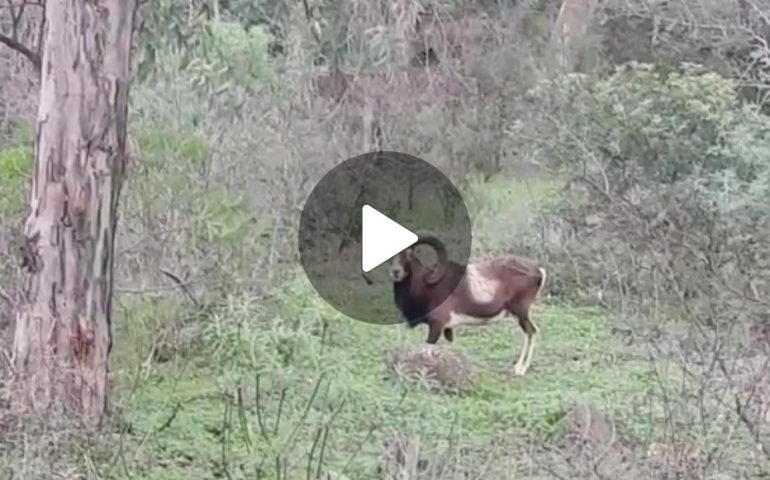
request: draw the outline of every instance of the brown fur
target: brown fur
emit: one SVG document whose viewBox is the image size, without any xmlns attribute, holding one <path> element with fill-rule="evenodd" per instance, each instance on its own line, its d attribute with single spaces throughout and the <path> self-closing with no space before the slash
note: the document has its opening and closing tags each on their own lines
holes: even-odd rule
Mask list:
<svg viewBox="0 0 770 480">
<path fill-rule="evenodd" d="M 501 279 L 499 286 L 496 290 L 492 301 L 480 303 L 473 300 L 465 277 L 459 282 L 453 294 L 448 296 L 442 304 L 432 298 L 443 298 L 449 287 L 455 283 L 457 277 L 462 271 L 454 268 L 434 286 L 425 286 L 425 296 L 432 310 L 429 323 L 430 331 L 427 341 L 434 344 L 449 322 L 451 313 L 456 312 L 470 316 L 490 319 L 505 310 L 519 318 L 520 322 L 529 323 L 528 318 L 530 307 L 535 301 L 543 279 L 538 267 L 531 261 L 519 258 L 510 258 L 506 259 L 491 259 L 479 264 L 481 274 L 487 278 Z M 529 325 L 521 327 L 526 331 Z"/>
<path fill-rule="evenodd" d="M 436 343 L 442 335 L 450 342 L 454 340 L 453 321 L 458 325 L 485 325 L 506 314 L 516 317 L 526 336 L 525 350 L 529 348 L 538 329 L 530 318 L 530 310 L 545 282 L 545 271 L 534 262 L 526 258 L 515 256 L 493 258 L 474 263 L 467 268 L 446 259 L 445 252 L 439 252 L 440 261 L 435 269 L 426 268 L 413 254 L 411 249 L 401 253 L 394 261 L 404 266 L 404 278 L 394 282 L 396 304 L 412 326 L 425 322 L 429 327 L 427 343 Z M 532 353 L 523 351 L 519 363 L 527 364 L 524 358 Z M 434 246 L 440 249 L 442 245 L 433 239 Z M 490 299 L 478 299 L 480 292 Z M 456 285 L 454 291 L 449 290 Z"/>
</svg>

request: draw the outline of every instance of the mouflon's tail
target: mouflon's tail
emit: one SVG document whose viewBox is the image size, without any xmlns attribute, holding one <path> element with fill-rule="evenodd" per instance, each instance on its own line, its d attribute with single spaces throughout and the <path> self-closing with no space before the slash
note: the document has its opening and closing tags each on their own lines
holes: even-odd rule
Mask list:
<svg viewBox="0 0 770 480">
<path fill-rule="evenodd" d="M 538 267 L 539 273 L 540 271 L 541 277 L 538 285 L 538 289 L 536 293 L 537 298 L 540 294 L 545 285 L 547 277 L 547 274 L 545 269 L 541 267 Z"/>
</svg>

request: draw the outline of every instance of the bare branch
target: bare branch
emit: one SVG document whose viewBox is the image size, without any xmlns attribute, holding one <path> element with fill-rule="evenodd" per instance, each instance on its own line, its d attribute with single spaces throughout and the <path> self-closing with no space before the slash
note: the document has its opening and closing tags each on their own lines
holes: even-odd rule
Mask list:
<svg viewBox="0 0 770 480">
<path fill-rule="evenodd" d="M 196 307 L 200 307 L 201 305 L 197 298 L 193 294 L 188 287 L 186 282 L 183 281 L 180 277 L 173 273 L 165 269 L 160 269 L 160 272 L 173 281 L 193 303 Z"/>
<path fill-rule="evenodd" d="M 4 44 L 13 50 L 24 56 L 31 61 L 38 71 L 41 71 L 42 63 L 41 56 L 16 40 L 10 37 L 0 34 L 0 43 Z"/>
</svg>

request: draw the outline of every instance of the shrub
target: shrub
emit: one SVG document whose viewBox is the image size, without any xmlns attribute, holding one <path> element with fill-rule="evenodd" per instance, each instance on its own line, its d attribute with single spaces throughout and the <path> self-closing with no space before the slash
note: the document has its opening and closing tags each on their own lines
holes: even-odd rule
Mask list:
<svg viewBox="0 0 770 480">
<path fill-rule="evenodd" d="M 269 83 L 276 79 L 276 73 L 270 60 L 268 50 L 271 40 L 270 35 L 260 26 L 244 27 L 237 23 L 218 21 L 211 21 L 203 31 L 204 37 L 187 68 L 193 83 L 199 86 L 206 86 L 220 92 L 232 85 L 247 87 L 259 82 Z"/>
<path fill-rule="evenodd" d="M 734 252 L 748 247 L 746 231 L 766 232 L 762 212 L 770 190 L 768 163 L 770 151 L 770 123 L 754 107 L 741 105 L 733 82 L 688 64 L 678 71 L 670 71 L 642 64 L 628 64 L 605 79 L 574 75 L 543 83 L 529 93 L 531 99 L 543 100 L 551 107 L 544 119 L 526 127 L 534 135 L 550 163 L 569 184 L 570 193 L 560 213 L 575 232 L 599 251 L 577 248 L 592 279 L 607 287 L 606 249 L 625 253 L 651 247 L 652 237 L 676 242 L 677 248 L 708 250 L 708 255 L 721 255 L 729 244 Z M 639 270 L 649 271 L 649 262 L 635 263 L 632 276 L 621 281 L 624 293 L 639 292 Z M 722 255 L 719 268 L 724 270 L 746 262 L 734 256 L 730 261 Z M 698 260 L 691 263 L 707 269 L 716 267 Z M 671 258 L 672 264 L 688 263 L 683 258 Z"/>
<path fill-rule="evenodd" d="M 731 169 L 742 180 L 756 180 L 756 169 L 766 162 L 768 125 L 755 108 L 740 105 L 736 83 L 687 63 L 680 71 L 670 71 L 644 64 L 631 63 L 623 66 L 607 79 L 595 79 L 577 75 L 543 83 L 530 92 L 531 96 L 549 103 L 556 113 L 540 132 L 550 141 L 543 143 L 558 166 L 574 171 L 585 171 L 587 176 L 608 175 L 611 182 L 608 187 L 624 192 L 641 183 L 674 184 L 687 178 L 701 177 Z"/>
<path fill-rule="evenodd" d="M 580 292 L 589 292 L 613 310 L 616 321 L 635 339 L 646 340 L 653 362 L 670 362 L 687 375 L 676 393 L 660 386 L 661 434 L 684 441 L 694 437 L 705 450 L 722 451 L 720 432 L 730 424 L 743 426 L 735 440 L 747 451 L 770 434 L 759 414 L 763 400 L 756 400 L 751 392 L 768 381 L 767 373 L 752 362 L 758 347 L 744 332 L 761 331 L 770 322 L 765 299 L 770 288 L 770 222 L 766 214 L 770 191 L 770 122 L 754 107 L 740 104 L 734 83 L 690 65 L 674 71 L 630 63 L 604 79 L 573 75 L 544 83 L 530 93 L 531 97 L 546 101 L 550 108 L 533 123 L 519 128 L 520 132 L 533 136 L 567 186 L 558 217 L 567 228 L 545 247 L 562 283 L 577 285 Z M 750 461 L 749 454 L 735 463 Z"/>
</svg>

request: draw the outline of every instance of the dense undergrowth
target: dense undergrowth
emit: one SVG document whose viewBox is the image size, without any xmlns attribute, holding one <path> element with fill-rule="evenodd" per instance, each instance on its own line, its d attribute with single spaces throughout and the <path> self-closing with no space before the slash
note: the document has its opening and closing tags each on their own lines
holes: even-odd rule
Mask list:
<svg viewBox="0 0 770 480">
<path fill-rule="evenodd" d="M 475 464 L 476 453 L 490 449 L 490 438 L 524 438 L 554 433 L 572 403 L 593 402 L 622 417 L 633 418 L 632 411 L 645 408 L 646 394 L 656 381 L 645 358 L 625 353 L 609 333 L 608 318 L 598 311 L 552 302 L 538 306 L 535 314 L 541 333 L 530 375 L 521 379 L 512 376 L 512 363 L 522 343 L 516 323 L 460 332 L 455 346 L 469 358 L 476 373 L 472 389 L 449 395 L 386 373 L 384 359 L 388 351 L 424 342 L 424 330 L 409 330 L 403 325 L 368 325 L 340 315 L 322 301 L 300 273 L 268 304 L 241 298 L 228 299 L 227 306 L 194 331 L 181 331 L 161 345 L 152 341 L 153 324 L 160 315 L 176 316 L 178 312 L 165 312 L 163 305 L 131 304 L 124 309 L 132 313 L 119 323 L 113 366 L 122 430 L 110 473 L 99 469 L 102 475 L 129 478 L 201 478 L 228 473 L 234 478 L 259 478 L 256 472 L 264 472 L 264 478 L 303 478 L 308 468 L 343 474 L 351 478 L 376 478 L 383 443 L 396 432 L 419 440 L 427 458 L 453 448 L 450 458 Z M 482 227 L 505 219 L 509 235 L 528 229 L 534 201 L 550 191 L 549 184 L 500 179 L 471 191 L 468 202 L 487 243 L 498 234 Z M 651 425 L 641 417 L 625 427 L 629 435 L 649 435 Z M 527 463 L 522 459 L 508 478 Z M 174 349 L 161 354 L 157 349 Z"/>
</svg>

